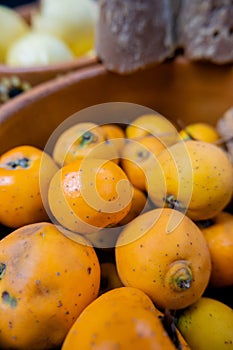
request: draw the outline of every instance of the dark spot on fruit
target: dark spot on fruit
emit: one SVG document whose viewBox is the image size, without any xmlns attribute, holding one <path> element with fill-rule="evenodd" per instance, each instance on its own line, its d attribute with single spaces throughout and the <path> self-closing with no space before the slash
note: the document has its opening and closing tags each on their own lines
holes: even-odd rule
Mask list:
<svg viewBox="0 0 233 350">
<path fill-rule="evenodd" d="M 91 274 L 92 269 L 93 268 L 89 267 L 87 269 L 88 274 Z"/>
<path fill-rule="evenodd" d="M 2 292 L 2 300 L 5 304 L 9 304 L 12 308 L 15 308 L 17 305 L 17 299 L 9 294 L 7 291 L 3 291 L 5 292 Z"/>
<path fill-rule="evenodd" d="M 58 307 L 62 307 L 63 305 L 61 300 L 59 300 L 58 303 Z"/>
<path fill-rule="evenodd" d="M 2 263 L 0 263 L 0 281 L 2 279 L 5 274 L 6 270 L 6 264 Z"/>
<path fill-rule="evenodd" d="M 22 169 L 28 168 L 29 164 L 29 158 L 25 157 L 23 157 L 23 158 L 12 161 L 10 161 L 7 163 L 6 164 L 7 167 L 13 169 L 13 170 L 19 168 L 17 167 L 24 168 Z"/>
</svg>

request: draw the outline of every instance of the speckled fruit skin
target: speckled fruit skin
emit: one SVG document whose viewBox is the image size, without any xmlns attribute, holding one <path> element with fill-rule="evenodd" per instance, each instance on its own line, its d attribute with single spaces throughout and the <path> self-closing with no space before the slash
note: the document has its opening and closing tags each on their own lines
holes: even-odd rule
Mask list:
<svg viewBox="0 0 233 350">
<path fill-rule="evenodd" d="M 114 159 L 118 164 L 119 152 L 115 147 L 114 143 L 107 139 L 104 131 L 101 126 L 94 123 L 88 122 L 80 122 L 63 131 L 56 141 L 53 151 L 53 157 L 57 164 L 61 167 L 74 161 L 77 159 L 81 159 L 87 156 L 93 158 Z"/>
<path fill-rule="evenodd" d="M 102 228 L 116 225 L 119 222 L 126 216 L 130 209 L 132 201 L 132 187 L 124 171 L 115 162 L 108 160 L 90 158 L 86 157 L 85 159 L 72 162 L 62 167 L 53 177 L 49 185 L 48 198 L 49 206 L 53 215 L 58 222 L 65 227 L 73 231 L 85 234 L 95 233 Z"/>
<path fill-rule="evenodd" d="M 212 220 L 212 224 L 207 227 L 199 227 L 203 233 L 208 245 L 210 251 L 212 264 L 212 268 L 210 280 L 210 284 L 214 287 L 224 287 L 233 285 L 233 268 L 230 267 L 233 266 L 233 215 L 230 213 L 222 211 Z"/>
<path fill-rule="evenodd" d="M 24 145 L 13 148 L 1 155 L 0 160 L 0 223 L 12 228 L 17 228 L 24 225 L 42 221 L 47 221 L 49 217 L 46 210 L 47 208 L 47 200 L 45 194 L 47 193 L 50 180 L 58 169 L 58 167 L 50 156 L 36 147 L 28 145 Z"/>
<path fill-rule="evenodd" d="M 148 135 L 152 135 L 160 139 L 164 144 L 169 145 L 173 144 L 179 140 L 179 135 L 177 130 L 175 126 L 166 118 L 163 115 L 155 113 L 156 114 L 144 114 L 137 117 L 132 121 L 130 125 L 127 126 L 125 132 L 127 138 L 132 138 L 136 139 Z"/>
<path fill-rule="evenodd" d="M 168 205 L 173 206 L 177 209 L 181 209 L 188 216 L 194 220 L 203 220 L 211 218 L 217 215 L 220 211 L 224 209 L 231 199 L 233 190 L 233 167 L 225 152 L 217 146 L 206 142 L 189 140 L 184 142 L 179 142 L 169 147 L 157 156 L 158 162 L 147 172 L 148 193 L 155 205 L 161 207 Z"/>
<path fill-rule="evenodd" d="M 103 294 L 99 297 L 85 309 L 70 330 L 62 346 L 62 350 L 71 350 L 75 349 L 90 350 L 113 350 L 117 349 L 126 350 L 133 349 L 135 350 L 176 349 L 164 328 L 159 317 L 162 314 L 156 309 L 148 296 L 138 289 L 127 287 L 122 287 L 113 289 Z M 183 345 L 182 349 L 190 349 L 182 338 L 179 334 L 179 338 Z"/>
<path fill-rule="evenodd" d="M 209 281 L 211 270 L 211 265 L 210 254 L 204 237 L 202 233 L 195 223 L 190 219 L 174 209 L 164 208 L 162 209 L 153 209 L 139 216 L 128 224 L 119 235 L 116 245 L 116 263 L 118 274 L 124 285 L 138 288 L 146 292 L 160 309 L 181 309 L 193 303 L 198 300 L 205 290 Z"/>
<path fill-rule="evenodd" d="M 204 350 L 208 349 L 215 350 L 233 350 L 233 310 L 222 302 L 211 298 L 203 297 L 188 308 L 184 310 L 178 318 L 177 326 L 181 333 L 188 343 L 191 349 L 196 350 Z"/>
<path fill-rule="evenodd" d="M 44 222 L 25 226 L 14 231 L 0 241 L 0 266 L 1 270 L 0 281 L 0 349 L 16 349 L 23 350 L 27 349 L 40 350 L 50 349 L 60 346 L 66 334 L 82 310 L 98 296 L 100 281 L 100 265 L 94 249 L 90 246 L 84 238 L 80 237 L 78 243 L 71 240 L 61 233 L 55 225 Z"/>
</svg>

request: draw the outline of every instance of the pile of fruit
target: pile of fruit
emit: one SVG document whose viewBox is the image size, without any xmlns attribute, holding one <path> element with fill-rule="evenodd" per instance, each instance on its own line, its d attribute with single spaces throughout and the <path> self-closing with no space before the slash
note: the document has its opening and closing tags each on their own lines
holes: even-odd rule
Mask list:
<svg viewBox="0 0 233 350">
<path fill-rule="evenodd" d="M 179 129 L 159 113 L 139 115 L 129 125 L 101 124 L 90 122 L 78 122 L 68 127 L 57 136 L 50 153 L 30 145 L 16 146 L 0 156 L 0 222 L 6 230 L 0 242 L 0 349 L 9 349 L 115 350 L 190 349 L 195 350 L 210 349 L 233 349 L 233 305 L 205 294 L 210 289 L 215 287 L 219 290 L 233 286 L 233 215 L 230 210 L 233 191 L 233 166 L 225 144 L 216 128 L 206 123 L 195 123 Z"/>
<path fill-rule="evenodd" d="M 95 0 L 64 0 L 60 1 L 46 0 L 41 0 L 38 7 L 31 15 L 30 24 L 15 10 L 2 5 L 0 8 L 0 62 L 11 66 L 22 67 L 41 66 L 54 63 L 71 61 L 80 56 L 89 55 L 94 51 L 95 31 L 98 10 Z"/>
</svg>

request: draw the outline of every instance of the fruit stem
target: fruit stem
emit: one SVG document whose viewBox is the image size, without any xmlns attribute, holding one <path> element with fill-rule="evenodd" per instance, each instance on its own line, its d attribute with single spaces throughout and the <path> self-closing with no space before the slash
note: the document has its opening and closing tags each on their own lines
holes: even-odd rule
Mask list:
<svg viewBox="0 0 233 350">
<path fill-rule="evenodd" d="M 173 315 L 172 314 L 171 310 L 167 309 L 165 309 L 164 314 L 165 315 L 161 316 L 161 320 L 164 328 L 168 334 L 173 343 L 178 350 L 182 350 L 182 345 L 180 341 L 178 336 L 176 327 L 175 323 L 175 319 Z"/>
<path fill-rule="evenodd" d="M 88 131 L 84 132 L 84 133 L 81 138 L 81 143 L 79 144 L 83 147 L 92 142 L 95 142 L 96 140 L 95 136 L 91 131 Z"/>
<path fill-rule="evenodd" d="M 192 272 L 186 261 L 182 260 L 180 260 L 173 262 L 173 263 L 170 267 L 167 273 L 165 278 L 165 282 L 171 286 L 173 290 L 180 292 L 190 288 L 191 287 L 192 279 Z"/>
<path fill-rule="evenodd" d="M 174 196 L 174 195 L 170 194 L 172 195 L 168 195 L 165 199 L 165 203 L 166 203 L 168 208 L 174 209 L 180 211 L 184 211 L 186 208 L 182 205 L 180 201 L 177 200 Z"/>
</svg>

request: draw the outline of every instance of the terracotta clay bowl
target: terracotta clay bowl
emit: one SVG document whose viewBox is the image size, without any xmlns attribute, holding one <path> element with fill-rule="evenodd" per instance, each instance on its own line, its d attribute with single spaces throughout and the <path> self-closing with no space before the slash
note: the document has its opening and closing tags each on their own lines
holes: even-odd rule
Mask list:
<svg viewBox="0 0 233 350">
<path fill-rule="evenodd" d="M 98 104 L 109 102 L 129 102 L 145 106 L 159 112 L 176 123 L 178 120 L 185 124 L 194 121 L 207 121 L 214 125 L 217 120 L 233 103 L 233 66 L 219 66 L 201 63 L 190 63 L 180 58 L 152 67 L 127 76 L 123 76 L 110 72 L 100 63 L 87 67 L 50 81 L 43 83 L 16 97 L 0 108 L 0 152 L 22 143 L 30 143 L 43 148 L 51 134 L 60 123 L 73 114 L 85 108 Z M 101 117 L 97 115 L 92 118 L 97 119 Z M 111 115 L 108 120 L 111 121 Z"/>
<path fill-rule="evenodd" d="M 81 68 L 89 66 L 97 62 L 97 57 L 93 53 L 92 57 L 87 55 L 78 57 L 71 61 L 47 65 L 43 66 L 25 67 L 11 67 L 5 64 L 0 64 L 0 79 L 5 78 L 17 77 L 21 81 L 28 83 L 32 86 L 38 85 L 40 83 L 47 81 L 56 77 Z M 24 5 L 20 6 L 14 9 L 30 24 L 30 20 L 32 13 L 37 9 L 37 3 L 30 3 L 32 4 Z"/>
<path fill-rule="evenodd" d="M 110 72 L 100 63 L 87 68 L 83 68 L 59 78 L 43 83 L 16 97 L 0 108 L 0 149 L 1 153 L 17 145 L 28 144 L 44 148 L 51 136 L 60 125 L 70 119 L 69 117 L 78 113 L 80 121 L 109 122 L 130 122 L 136 115 L 130 114 L 131 108 L 125 115 L 122 107 L 136 105 L 139 113 L 145 109 L 157 111 L 175 123 L 180 120 L 184 125 L 196 121 L 206 121 L 214 125 L 227 109 L 233 105 L 233 66 L 218 66 L 210 64 L 188 62 L 181 58 L 177 58 L 154 67 L 127 76 L 123 76 Z M 205 294 L 215 297 L 233 307 L 232 300 L 232 287 L 207 290 Z M 106 110 L 105 106 L 111 105 L 114 101 L 114 108 Z M 6 229 L 2 227 L 2 232 L 7 233 Z"/>
</svg>

